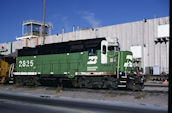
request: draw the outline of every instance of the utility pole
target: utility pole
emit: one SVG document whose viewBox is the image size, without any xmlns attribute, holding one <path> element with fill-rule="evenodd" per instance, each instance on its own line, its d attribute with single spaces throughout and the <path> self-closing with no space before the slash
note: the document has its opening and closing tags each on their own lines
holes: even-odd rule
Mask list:
<svg viewBox="0 0 172 113">
<path fill-rule="evenodd" d="M 172 106 L 171 108 L 172 102 L 172 57 L 171 59 L 172 53 L 172 36 L 171 38 L 172 35 L 172 31 L 171 33 L 170 31 L 169 38 L 169 83 L 168 87 L 169 85 L 168 89 L 169 87 L 168 100 L 168 113 L 172 113 Z M 172 12 L 170 9 L 170 14 L 171 16 Z M 171 20 L 170 22 L 170 26 L 172 24 Z M 171 31 L 171 27 L 170 30 Z M 171 4 L 171 1 L 170 2 Z"/>
<path fill-rule="evenodd" d="M 44 7 L 43 20 L 43 44 L 42 42 L 43 46 L 45 42 L 45 0 L 44 1 Z"/>
</svg>

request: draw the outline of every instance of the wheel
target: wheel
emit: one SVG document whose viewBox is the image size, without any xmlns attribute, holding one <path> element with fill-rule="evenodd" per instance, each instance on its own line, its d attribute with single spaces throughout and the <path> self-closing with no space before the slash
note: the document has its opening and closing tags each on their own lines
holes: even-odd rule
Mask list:
<svg viewBox="0 0 172 113">
<path fill-rule="evenodd" d="M 130 80 L 127 84 L 127 88 L 132 90 L 135 91 L 140 91 L 144 86 L 145 85 L 137 84 L 132 80 Z"/>
<path fill-rule="evenodd" d="M 16 86 L 23 86 L 24 85 L 22 77 L 18 76 L 17 75 L 14 79 Z"/>
</svg>

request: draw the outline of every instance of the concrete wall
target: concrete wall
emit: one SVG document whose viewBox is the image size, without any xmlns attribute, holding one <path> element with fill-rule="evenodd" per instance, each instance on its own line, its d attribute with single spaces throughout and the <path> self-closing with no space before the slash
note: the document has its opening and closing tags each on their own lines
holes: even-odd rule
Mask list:
<svg viewBox="0 0 172 113">
<path fill-rule="evenodd" d="M 71 40 L 87 39 L 92 38 L 106 37 L 108 41 L 109 40 L 114 40 L 118 38 L 120 44 L 121 50 L 130 50 L 131 45 L 132 46 L 141 46 L 142 48 L 142 60 L 141 64 L 143 68 L 147 67 L 160 66 L 162 72 L 164 72 L 168 73 L 169 65 L 169 42 L 165 43 L 161 43 L 155 44 L 154 40 L 157 38 L 158 32 L 158 25 L 169 24 L 169 17 L 162 17 L 164 18 L 148 19 L 145 23 L 144 21 L 140 21 L 122 24 L 115 25 L 102 27 L 91 29 L 79 30 L 73 31 L 75 32 L 63 33 L 58 35 L 54 35 L 48 36 L 45 39 L 45 44 L 50 43 L 63 42 Z M 26 45 L 24 40 L 22 41 L 17 41 L 13 42 L 13 53 L 16 49 L 20 49 Z M 28 41 L 28 46 L 33 48 L 36 44 L 36 39 L 31 39 L 29 40 Z M 10 44 L 8 43 L 2 43 L 4 44 L 0 44 L 0 47 L 3 46 L 10 49 Z M 39 44 L 43 43 L 42 42 L 42 37 L 40 37 L 39 40 Z M 2 54 L 8 54 L 11 52 L 9 51 L 5 53 Z"/>
</svg>

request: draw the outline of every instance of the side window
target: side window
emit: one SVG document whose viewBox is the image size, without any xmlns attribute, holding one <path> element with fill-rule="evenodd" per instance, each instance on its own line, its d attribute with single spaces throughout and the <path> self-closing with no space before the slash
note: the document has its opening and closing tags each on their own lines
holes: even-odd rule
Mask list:
<svg viewBox="0 0 172 113">
<path fill-rule="evenodd" d="M 106 54 L 106 47 L 107 46 L 103 45 L 103 54 Z"/>
<path fill-rule="evenodd" d="M 108 46 L 108 51 L 114 51 L 114 46 Z"/>
<path fill-rule="evenodd" d="M 96 49 L 94 48 L 90 48 L 88 52 L 89 55 L 97 55 Z"/>
</svg>

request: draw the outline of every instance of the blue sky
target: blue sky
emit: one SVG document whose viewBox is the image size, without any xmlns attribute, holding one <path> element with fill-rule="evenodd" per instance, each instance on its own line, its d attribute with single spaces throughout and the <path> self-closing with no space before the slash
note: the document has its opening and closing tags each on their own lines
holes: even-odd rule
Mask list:
<svg viewBox="0 0 172 113">
<path fill-rule="evenodd" d="M 46 22 L 51 22 L 53 25 L 53 34 L 61 34 L 63 26 L 66 32 L 72 31 L 72 25 L 79 26 L 82 28 L 88 27 L 88 28 L 105 26 L 118 24 L 130 22 L 139 21 L 145 18 L 152 19 L 156 16 L 156 18 L 169 16 L 169 0 L 46 0 Z M 1 32 L 0 39 L 0 43 L 8 42 L 13 41 L 18 37 L 22 36 L 22 22 L 28 20 L 34 20 L 43 21 L 43 0 L 0 0 L 0 34 Z"/>
</svg>

